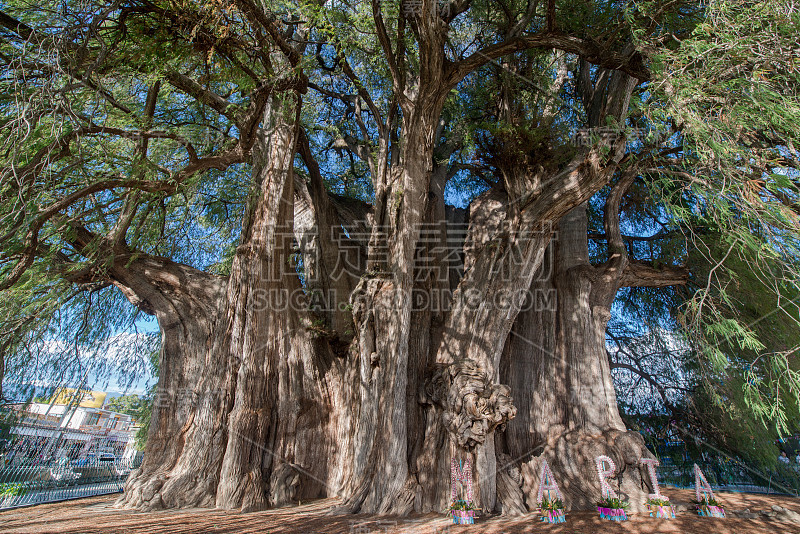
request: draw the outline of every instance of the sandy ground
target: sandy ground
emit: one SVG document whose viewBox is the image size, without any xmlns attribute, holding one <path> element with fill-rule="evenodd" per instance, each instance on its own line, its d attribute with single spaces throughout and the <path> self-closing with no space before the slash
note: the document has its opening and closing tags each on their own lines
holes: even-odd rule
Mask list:
<svg viewBox="0 0 800 534">
<path fill-rule="evenodd" d="M 238 533 L 280 534 L 287 533 L 407 534 L 540 533 L 564 534 L 639 533 L 735 534 L 800 533 L 800 523 L 783 522 L 759 513 L 777 505 L 800 513 L 800 498 L 718 492 L 717 496 L 730 516 L 724 519 L 698 517 L 694 512 L 679 512 L 674 520 L 663 520 L 635 514 L 627 523 L 601 520 L 595 512 L 568 513 L 566 524 L 548 525 L 539 522 L 536 514 L 515 518 L 491 517 L 478 519 L 475 525 L 454 525 L 443 515 L 430 514 L 405 518 L 358 515 L 326 515 L 335 500 L 322 500 L 293 507 L 245 514 L 216 510 L 196 509 L 145 513 L 115 510 L 111 506 L 116 496 L 96 497 L 0 512 L 0 534 L 23 533 L 117 534 Z M 664 492 L 676 503 L 688 503 L 693 495 L 691 491 L 666 488 Z M 737 517 L 733 512 L 746 510 L 758 515 L 754 520 Z"/>
</svg>

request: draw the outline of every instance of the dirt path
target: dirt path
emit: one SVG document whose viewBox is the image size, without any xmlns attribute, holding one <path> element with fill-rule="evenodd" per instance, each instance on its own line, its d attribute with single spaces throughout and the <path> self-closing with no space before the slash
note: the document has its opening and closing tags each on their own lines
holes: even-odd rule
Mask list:
<svg viewBox="0 0 800 534">
<path fill-rule="evenodd" d="M 111 506 L 116 496 L 96 497 L 54 504 L 49 504 L 0 513 L 0 534 L 20 533 L 119 534 L 237 533 L 282 534 L 286 533 L 375 534 L 499 534 L 503 533 L 602 534 L 627 533 L 750 534 L 800 533 L 800 523 L 787 522 L 761 514 L 761 510 L 771 510 L 774 504 L 800 513 L 800 499 L 782 497 L 720 492 L 717 496 L 730 516 L 726 519 L 702 518 L 691 512 L 679 512 L 677 518 L 672 520 L 653 519 L 646 516 L 633 516 L 630 521 L 619 523 L 601 520 L 595 512 L 568 513 L 567 524 L 546 525 L 539 522 L 536 514 L 510 519 L 495 517 L 481 519 L 473 526 L 452 525 L 445 516 L 433 514 L 403 518 L 390 517 L 325 515 L 334 500 L 321 500 L 295 507 L 245 514 L 215 510 L 196 509 L 145 513 L 115 510 Z M 664 492 L 676 503 L 689 503 L 693 492 L 667 488 Z M 755 518 L 738 517 L 734 512 L 749 509 Z"/>
</svg>

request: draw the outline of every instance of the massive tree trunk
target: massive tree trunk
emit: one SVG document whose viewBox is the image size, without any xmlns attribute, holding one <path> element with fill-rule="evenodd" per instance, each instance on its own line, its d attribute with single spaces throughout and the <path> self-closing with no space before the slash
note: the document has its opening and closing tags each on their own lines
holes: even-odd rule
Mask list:
<svg viewBox="0 0 800 534">
<path fill-rule="evenodd" d="M 547 254 L 554 269 L 543 269 L 530 285 L 530 296 L 525 311 L 518 315 L 504 347 L 500 365 L 501 381 L 510 385 L 519 408 L 517 417 L 497 439 L 497 445 L 510 463 L 503 493 L 508 493 L 509 511 L 520 512 L 522 500 L 516 490 L 521 484 L 528 509 L 536 509 L 535 495 L 539 482 L 541 459 L 546 458 L 565 496 L 565 505 L 576 510 L 590 508 L 601 496 L 594 460 L 600 454 L 614 458 L 618 469 L 617 489 L 637 509 L 641 509 L 646 498 L 648 480 L 638 464 L 641 458 L 650 456 L 639 433 L 627 432 L 619 414 L 605 344 L 605 331 L 615 296 L 621 286 L 629 283 L 630 265 L 619 231 L 619 208 L 622 197 L 637 176 L 634 170 L 626 169 L 612 188 L 605 209 L 605 223 L 610 253 L 607 263 L 594 267 L 589 261 L 585 204 L 576 207 L 559 221 L 557 237 Z M 588 68 L 584 64 L 582 86 L 590 127 L 602 126 L 606 117 L 624 118 L 633 85 L 632 80 L 619 73 L 599 72 L 594 84 L 588 78 Z"/>
<path fill-rule="evenodd" d="M 417 396 L 418 371 L 427 365 L 427 348 L 413 345 L 420 336 L 429 337 L 428 319 L 418 316 L 412 319 L 412 296 L 415 285 L 415 260 L 421 227 L 436 210 L 428 198 L 433 164 L 434 138 L 445 96 L 433 80 L 433 89 L 419 96 L 420 103 L 404 120 L 405 148 L 398 165 L 387 171 L 387 180 L 379 184 L 375 195 L 384 200 L 376 203 L 376 212 L 368 256 L 368 271 L 354 292 L 351 300 L 357 337 L 351 356 L 357 368 L 351 404 L 356 413 L 351 455 L 347 460 L 351 470 L 344 491 L 347 496 L 345 507 L 352 511 L 408 513 L 413 508 L 418 486 L 409 468 L 409 408 L 409 399 Z"/>
<path fill-rule="evenodd" d="M 528 305 L 536 308 L 538 295 L 550 297 L 533 277 L 541 270 L 546 250 L 556 223 L 571 209 L 586 201 L 609 181 L 624 153 L 624 140 L 605 141 L 591 148 L 579 150 L 567 164 L 560 167 L 538 154 L 521 154 L 514 141 L 501 148 L 500 163 L 502 183 L 481 197 L 472 206 L 470 234 L 466 248 L 466 272 L 453 298 L 454 303 L 438 349 L 437 361 L 444 363 L 452 362 L 455 355 L 462 355 L 477 362 L 493 382 L 508 383 L 512 375 L 500 376 L 501 358 L 513 327 L 528 294 Z M 487 510 L 498 508 L 505 513 L 520 513 L 522 500 L 515 460 L 500 453 L 502 461 L 499 466 L 494 436 L 490 434 L 487 439 L 477 439 L 474 454 L 481 504 Z M 624 118 L 635 81 L 624 74 L 600 71 L 587 99 L 593 109 L 599 109 L 595 120 L 604 121 L 607 117 Z M 520 396 L 530 395 L 530 384 L 517 382 L 507 395 Z M 590 340 L 585 334 L 575 342 Z M 616 413 L 616 404 L 607 409 Z M 501 492 L 497 492 L 499 476 Z M 571 298 L 581 298 L 576 292 Z"/>
<path fill-rule="evenodd" d="M 551 456 L 556 476 L 573 468 L 567 493 L 572 506 L 585 506 L 593 479 L 586 476 L 595 452 L 623 451 L 626 468 L 647 453 L 620 423 L 605 355 L 604 335 L 613 284 L 598 284 L 585 257 L 586 228 L 574 214 L 562 225 L 561 241 L 547 254 L 554 223 L 608 184 L 623 155 L 623 141 L 579 148 L 566 164 L 518 165 L 503 170 L 500 182 L 471 205 L 469 231 L 448 228 L 443 196 L 448 171 L 434 159 L 447 89 L 443 88 L 445 31 L 437 19 L 416 21 L 420 44 L 420 70 L 415 89 L 402 97 L 402 150 L 389 156 L 386 142 L 372 164 L 376 201 L 365 222 L 354 221 L 353 213 L 367 214 L 363 207 L 349 211 L 325 193 L 320 172 L 298 123 L 299 96 L 271 95 L 253 151 L 253 184 L 242 233 L 227 281 L 212 279 L 200 290 L 172 278 L 169 287 L 130 279 L 136 270 L 121 264 L 114 280 L 132 300 L 158 317 L 163 339 L 159 395 L 168 401 L 154 412 L 145 464 L 129 480 L 120 504 L 140 508 L 207 506 L 252 510 L 324 495 L 342 496 L 342 511 L 379 513 L 441 510 L 448 503 L 450 458 L 473 459 L 477 505 L 487 511 L 520 512 L 523 508 L 523 481 L 530 487 L 532 475 L 516 460 L 537 446 Z M 600 74 L 591 96 L 599 118 L 624 116 L 634 81 L 623 74 Z M 557 312 L 521 311 L 527 287 L 536 298 L 558 291 Z M 358 250 L 351 270 L 334 277 L 342 257 L 341 242 L 349 240 Z M 514 341 L 533 337 L 556 356 L 547 361 Z M 295 241 L 303 257 L 305 287 L 290 261 Z M 299 152 L 310 174 L 306 184 L 293 171 L 295 152 Z M 535 276 L 551 256 L 559 268 L 553 280 Z M 518 423 L 496 436 L 516 414 L 511 395 L 520 398 L 523 414 Z M 456 278 L 452 248 L 463 249 L 464 273 Z M 175 409 L 175 400 L 189 396 L 186 409 Z M 430 300 L 415 307 L 415 290 Z M 211 278 L 186 268 L 192 278 Z M 383 141 L 392 128 L 380 127 Z"/>
<path fill-rule="evenodd" d="M 224 374 L 225 366 L 217 364 L 211 342 L 225 285 L 222 279 L 207 275 L 194 269 L 156 258 L 143 258 L 135 261 L 123 269 L 115 269 L 115 283 L 138 307 L 157 316 L 161 333 L 160 371 L 147 444 L 147 453 L 141 466 L 129 476 L 121 502 L 140 509 L 214 505 L 213 492 L 216 486 L 216 473 L 212 466 L 219 463 L 222 453 L 219 437 L 225 418 L 223 399 L 224 383 L 213 379 Z"/>
<path fill-rule="evenodd" d="M 585 205 L 572 210 L 559 224 L 558 240 L 554 244 L 554 271 L 552 279 L 536 282 L 556 291 L 555 307 L 532 308 L 519 316 L 504 354 L 504 370 L 514 383 L 529 382 L 528 392 L 521 390 L 520 416 L 509 425 L 504 444 L 510 457 L 521 459 L 528 507 L 534 510 L 542 457 L 547 460 L 565 497 L 565 505 L 572 509 L 588 509 L 601 497 L 600 486 L 593 459 L 600 454 L 613 458 L 619 471 L 618 488 L 637 510 L 645 502 L 647 490 L 646 476 L 637 463 L 641 458 L 650 456 L 640 435 L 634 432 L 627 432 L 619 414 L 605 344 L 605 328 L 610 315 L 611 302 L 595 294 L 597 273 L 588 260 Z"/>
<path fill-rule="evenodd" d="M 444 96 L 435 90 L 420 97 L 425 104 L 405 118 L 406 147 L 397 165 L 386 169 L 378 184 L 367 256 L 367 269 L 350 296 L 354 341 L 343 351 L 348 336 L 339 330 L 350 320 L 339 296 L 326 303 L 325 328 L 316 328 L 297 274 L 288 263 L 294 238 L 309 261 L 314 244 L 320 252 L 308 264 L 307 291 L 348 291 L 353 277 L 331 282 L 312 273 L 331 273 L 341 257 L 330 228 L 342 228 L 346 218 L 326 195 L 307 148 L 299 147 L 310 173 L 308 186 L 296 191 L 292 165 L 298 131 L 295 105 L 275 96 L 266 110 L 262 138 L 254 152 L 254 191 L 227 284 L 207 300 L 203 324 L 184 336 L 193 338 L 178 352 L 165 340 L 162 362 L 166 370 L 185 360 L 178 384 L 168 371 L 161 378 L 160 395 L 183 389 L 199 400 L 185 412 L 156 411 L 146 465 L 129 482 L 121 503 L 142 508 L 208 505 L 251 510 L 321 495 L 342 495 L 344 511 L 381 512 L 437 511 L 448 503 L 450 458 L 470 456 L 475 466 L 476 503 L 485 510 L 521 511 L 520 474 L 508 469 L 505 455 L 498 473 L 495 432 L 515 415 L 510 388 L 500 385 L 503 351 L 523 302 L 515 288 L 534 287 L 553 229 L 547 224 L 589 198 L 609 180 L 622 153 L 619 145 L 609 145 L 611 156 L 602 156 L 602 146 L 581 149 L 565 167 L 509 174 L 504 181 L 471 206 L 469 234 L 450 236 L 443 199 L 444 171 L 434 166 L 435 137 Z M 592 396 L 576 407 L 575 426 L 607 429 L 617 415 L 612 390 L 597 397 L 609 406 L 599 411 Z M 575 326 L 574 339 L 562 332 L 558 340 L 602 344 L 603 320 Z M 598 378 L 606 389 L 611 388 L 602 368 L 591 374 L 570 376 L 581 395 Z M 457 281 L 450 248 L 464 238 L 464 275 Z M 582 297 L 585 288 L 564 283 L 562 308 Z M 439 300 L 414 309 L 414 290 Z M 515 378 L 513 394 L 525 398 L 531 387 Z M 182 444 L 163 455 L 150 454 L 170 442 Z M 434 240 L 419 238 L 422 232 L 441 231 Z M 167 317 L 158 316 L 163 329 L 169 324 Z"/>
<path fill-rule="evenodd" d="M 290 298 L 299 285 L 289 263 L 293 233 L 293 161 L 297 129 L 293 110 L 277 96 L 265 112 L 264 134 L 254 149 L 254 203 L 245 217 L 243 236 L 234 258 L 229 279 L 222 339 L 230 338 L 229 353 L 230 364 L 227 389 L 231 394 L 226 446 L 216 497 L 217 505 L 228 508 L 259 509 L 267 506 L 267 492 L 279 422 L 279 385 L 280 366 L 291 358 L 293 347 L 302 341 L 299 335 L 299 326 Z"/>
<path fill-rule="evenodd" d="M 262 65 L 254 70 L 240 63 L 240 42 L 220 56 L 253 78 L 257 87 L 224 97 L 213 92 L 227 85 L 210 73 L 197 82 L 180 73 L 165 75 L 174 87 L 231 122 L 228 131 L 240 136 L 235 146 L 202 164 L 190 142 L 170 133 L 194 161 L 177 176 L 249 161 L 253 169 L 242 230 L 227 279 L 131 250 L 116 240 L 104 242 L 77 228 L 75 241 L 89 259 L 98 245 L 109 259 L 98 276 L 116 285 L 134 305 L 157 317 L 162 337 L 161 370 L 144 464 L 129 477 L 118 504 L 143 510 L 200 506 L 249 511 L 321 496 L 338 495 L 346 512 L 384 513 L 442 510 L 449 498 L 451 458 L 473 460 L 477 506 L 486 511 L 521 512 L 534 482 L 530 454 L 548 457 L 572 508 L 586 506 L 594 497 L 593 456 L 601 452 L 616 458 L 627 475 L 646 452 L 637 436 L 626 432 L 618 414 L 605 351 L 604 332 L 615 290 L 643 277 L 621 251 L 599 269 L 588 264 L 583 204 L 611 181 L 624 155 L 624 141 L 602 141 L 591 147 L 557 150 L 552 103 L 531 114 L 536 98 L 517 101 L 509 84 L 501 92 L 502 152 L 494 168 L 498 182 L 471 205 L 468 231 L 446 223 L 467 220 L 443 205 L 449 170 L 436 151 L 442 137 L 442 110 L 455 85 L 490 60 L 534 48 L 560 47 L 631 72 L 630 58 L 558 33 L 552 16 L 545 32 L 523 36 L 536 14 L 535 6 L 480 52 L 485 35 L 458 52 L 448 44 L 451 22 L 470 8 L 468 2 L 423 1 L 420 10 L 402 9 L 391 38 L 383 21 L 381 2 L 371 0 L 376 36 L 391 74 L 391 88 L 361 81 L 348 64 L 349 50 L 336 40 L 336 22 L 318 35 L 316 58 L 331 75 L 336 92 L 317 85 L 320 94 L 341 98 L 365 137 L 362 153 L 370 168 L 375 194 L 374 206 L 347 205 L 326 192 L 322 175 L 300 124 L 302 73 L 309 30 L 304 16 L 282 19 L 257 3 L 241 0 L 227 16 L 250 24 Z M 579 77 L 590 127 L 603 126 L 607 117 L 623 121 L 635 80 L 626 74 L 586 66 Z M 558 95 L 568 77 L 563 53 L 551 93 Z M 295 154 L 299 153 L 308 171 L 308 182 L 295 175 Z M 213 35 L 198 18 L 196 48 Z M 612 250 L 620 248 L 618 226 L 606 228 Z M 157 83 L 146 106 L 152 120 L 158 95 Z M 538 276 L 551 258 L 557 267 L 552 278 Z M 555 226 L 566 214 L 558 244 L 550 245 Z M 388 106 L 374 104 L 368 90 L 372 86 Z M 122 132 L 135 138 L 166 132 Z M 555 309 L 540 307 L 557 293 Z M 336 67 L 324 65 L 333 47 Z M 296 245 L 304 262 L 292 263 Z M 350 83 L 356 95 L 339 94 Z M 356 252 L 343 258 L 343 243 Z M 626 478 L 621 489 L 636 493 Z M 520 77 L 509 58 L 507 70 Z"/>
<path fill-rule="evenodd" d="M 629 259 L 619 232 L 619 203 L 622 195 L 636 175 L 628 172 L 616 184 L 606 204 L 605 223 L 610 252 L 608 261 L 598 266 L 590 265 L 588 254 L 586 205 L 579 206 L 562 219 L 558 227 L 558 238 L 550 248 L 554 261 L 551 277 L 536 278 L 531 291 L 553 292 L 555 301 L 542 300 L 519 315 L 506 345 L 501 364 L 502 376 L 517 392 L 518 416 L 497 440 L 522 471 L 521 481 L 528 509 L 535 510 L 542 458 L 546 459 L 565 497 L 565 505 L 572 509 L 588 509 L 602 497 L 594 460 L 599 455 L 607 455 L 615 461 L 618 475 L 611 482 L 621 497 L 630 501 L 633 510 L 642 511 L 649 491 L 649 477 L 638 461 L 652 457 L 639 433 L 627 431 L 618 410 L 606 345 L 605 331 L 615 296 L 620 287 L 627 285 L 665 286 L 685 283 L 688 277 L 684 268 L 656 269 Z"/>
<path fill-rule="evenodd" d="M 226 283 L 184 267 L 202 281 L 191 285 L 174 280 L 182 292 L 169 292 L 130 280 L 129 269 L 120 269 L 119 282 L 134 303 L 148 300 L 147 311 L 156 313 L 162 333 L 161 372 L 146 453 L 142 467 L 129 478 L 119 504 L 144 509 L 167 507 L 212 506 L 250 510 L 326 494 L 332 436 L 328 435 L 332 397 L 328 380 L 336 380 L 330 371 L 333 355 L 327 344 L 316 341 L 307 327 L 305 298 L 294 268 L 290 263 L 294 213 L 294 175 L 292 170 L 297 132 L 298 97 L 274 95 L 265 109 L 260 140 L 254 149 L 253 194 L 245 218 L 242 236 Z M 150 277 L 166 276 L 153 269 Z"/>
</svg>

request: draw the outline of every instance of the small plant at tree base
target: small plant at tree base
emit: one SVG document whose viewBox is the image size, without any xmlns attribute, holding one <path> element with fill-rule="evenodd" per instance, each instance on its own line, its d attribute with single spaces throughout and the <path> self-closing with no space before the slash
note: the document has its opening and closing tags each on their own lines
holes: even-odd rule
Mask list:
<svg viewBox="0 0 800 534">
<path fill-rule="evenodd" d="M 628 502 L 622 500 L 617 497 L 606 497 L 597 503 L 598 511 L 603 519 L 618 521 L 624 521 L 628 519 L 627 517 L 626 510 L 630 506 Z"/>
<path fill-rule="evenodd" d="M 652 498 L 648 498 L 645 504 L 651 506 L 656 507 L 667 506 L 671 505 L 669 501 L 665 499 Z"/>
<path fill-rule="evenodd" d="M 693 501 L 698 507 L 707 506 L 722 507 L 714 497 L 704 496 L 698 502 L 697 500 Z"/>
<path fill-rule="evenodd" d="M 448 511 L 459 510 L 468 511 L 472 511 L 476 510 L 473 503 L 462 499 L 460 499 L 453 502 L 448 509 Z"/>
<path fill-rule="evenodd" d="M 475 516 L 476 509 L 473 503 L 462 499 L 456 499 L 450 506 L 446 513 L 452 516 L 453 522 L 455 524 L 473 524 Z"/>
<path fill-rule="evenodd" d="M 620 509 L 627 510 L 630 506 L 629 501 L 624 501 L 616 497 L 613 498 L 607 497 L 598 502 L 597 505 L 598 507 L 614 509 Z"/>
<path fill-rule="evenodd" d="M 563 502 L 560 498 L 553 498 L 543 497 L 541 502 L 539 504 L 541 515 L 542 513 L 541 521 L 553 524 L 554 523 L 563 523 L 566 521 Z"/>
<path fill-rule="evenodd" d="M 671 519 L 675 518 L 675 512 L 668 499 L 662 498 L 648 498 L 645 503 L 650 511 L 650 517 L 655 517 L 665 519 Z"/>
<path fill-rule="evenodd" d="M 557 498 L 555 499 L 549 499 L 546 497 L 544 497 L 541 502 L 539 506 L 542 511 L 556 510 L 560 510 L 564 508 L 562 500 Z"/>
<path fill-rule="evenodd" d="M 697 508 L 699 515 L 702 516 L 724 518 L 726 517 L 724 510 L 720 503 L 712 496 L 705 495 L 699 500 L 693 501 Z"/>
</svg>

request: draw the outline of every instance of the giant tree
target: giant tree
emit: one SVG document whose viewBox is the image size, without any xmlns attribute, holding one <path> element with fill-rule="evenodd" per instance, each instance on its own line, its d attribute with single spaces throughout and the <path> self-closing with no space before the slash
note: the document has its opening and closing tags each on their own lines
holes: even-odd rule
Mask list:
<svg viewBox="0 0 800 534">
<path fill-rule="evenodd" d="M 4 119 L 0 287 L 11 296 L 4 310 L 15 327 L 1 339 L 15 355 L 30 332 L 48 328 L 60 308 L 81 309 L 73 301 L 53 299 L 67 289 L 113 301 L 121 294 L 136 310 L 156 316 L 162 336 L 159 380 L 144 463 L 130 478 L 120 504 L 141 508 L 211 506 L 251 510 L 324 495 L 339 496 L 346 511 L 407 513 L 440 509 L 447 497 L 450 457 L 473 459 L 480 507 L 522 510 L 522 489 L 531 490 L 539 448 L 563 470 L 570 506 L 586 506 L 593 491 L 591 455 L 609 453 L 625 472 L 621 488 L 638 502 L 646 483 L 635 468 L 648 451 L 619 419 L 603 338 L 614 295 L 621 286 L 682 284 L 683 270 L 642 264 L 626 252 L 620 228 L 620 202 L 633 186 L 669 165 L 652 155 L 678 150 L 655 143 L 631 153 L 623 133 L 651 75 L 646 59 L 693 27 L 695 10 L 680 3 L 666 9 L 573 2 L 522 2 L 280 3 L 235 0 L 216 4 L 138 1 L 45 9 L 25 20 L 25 5 L 4 16 L 3 60 L 8 75 Z M 585 205 L 602 190 L 607 259 L 600 265 L 589 264 Z M 448 182 L 466 174 L 484 177 L 488 189 L 469 204 L 468 215 L 444 205 Z M 472 129 L 459 123 L 487 102 L 472 89 L 490 74 L 498 79 L 489 119 L 500 127 Z M 524 311 L 526 294 L 544 282 L 558 290 L 557 312 Z M 619 134 L 572 146 L 568 129 L 610 126 Z M 505 454 L 526 456 L 526 481 L 510 475 Z M 519 76 L 535 83 L 541 95 L 534 103 L 518 89 Z M 535 277 L 548 255 L 554 258 L 556 276 L 547 282 Z M 438 295 L 438 305 L 415 305 L 414 295 Z M 521 336 L 549 348 L 539 353 L 515 341 Z"/>
</svg>

